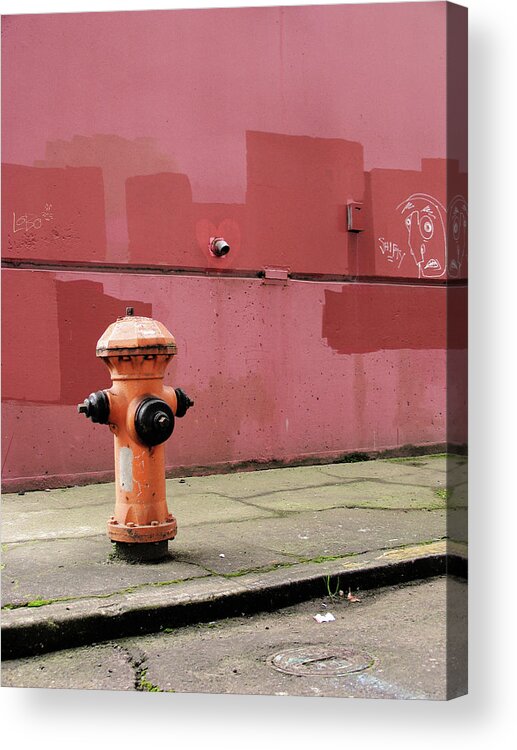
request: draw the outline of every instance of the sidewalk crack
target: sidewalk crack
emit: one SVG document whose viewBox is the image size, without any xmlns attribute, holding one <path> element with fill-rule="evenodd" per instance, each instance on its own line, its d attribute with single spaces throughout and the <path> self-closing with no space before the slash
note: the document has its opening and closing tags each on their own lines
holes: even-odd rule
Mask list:
<svg viewBox="0 0 517 750">
<path fill-rule="evenodd" d="M 124 653 L 130 666 L 134 673 L 134 690 L 140 692 L 176 692 L 173 690 L 165 690 L 148 680 L 147 675 L 148 671 L 147 656 L 144 652 L 138 649 L 136 654 L 128 647 L 112 641 L 108 643 L 114 648 Z"/>
</svg>

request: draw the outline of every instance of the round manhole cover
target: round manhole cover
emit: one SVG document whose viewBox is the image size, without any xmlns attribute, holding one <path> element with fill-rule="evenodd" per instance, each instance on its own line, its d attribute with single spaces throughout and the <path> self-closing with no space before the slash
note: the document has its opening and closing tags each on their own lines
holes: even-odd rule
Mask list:
<svg viewBox="0 0 517 750">
<path fill-rule="evenodd" d="M 364 651 L 354 649 L 337 647 L 324 648 L 320 646 L 308 646 L 281 651 L 270 658 L 270 663 L 274 668 L 285 673 L 302 676 L 320 676 L 325 677 L 340 676 L 367 670 L 374 662 L 374 658 Z"/>
</svg>

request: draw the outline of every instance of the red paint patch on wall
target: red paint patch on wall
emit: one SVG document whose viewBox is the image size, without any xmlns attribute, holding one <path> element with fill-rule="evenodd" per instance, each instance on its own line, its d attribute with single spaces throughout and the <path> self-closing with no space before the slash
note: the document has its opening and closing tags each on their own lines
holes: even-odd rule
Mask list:
<svg viewBox="0 0 517 750">
<path fill-rule="evenodd" d="M 128 238 L 127 233 L 125 184 L 127 178 L 136 175 L 143 175 L 176 171 L 175 161 L 161 151 L 157 142 L 152 138 L 140 137 L 130 140 L 117 135 L 103 133 L 90 136 L 76 135 L 69 141 L 62 140 L 46 142 L 45 160 L 35 161 L 35 166 L 54 167 L 99 167 L 102 171 L 105 188 L 105 207 L 107 223 L 106 229 L 108 250 L 107 254 L 110 261 L 127 261 Z M 90 260 L 83 255 L 76 260 Z"/>
<path fill-rule="evenodd" d="M 335 139 L 312 138 L 274 133 L 247 132 L 247 157 L 248 183 L 247 187 L 248 227 L 247 236 L 251 254 L 257 266 L 274 265 L 286 266 L 299 273 L 340 274 L 348 273 L 348 252 L 349 235 L 347 231 L 346 206 L 348 200 L 362 200 L 364 191 L 363 148 L 359 143 Z"/>
<path fill-rule="evenodd" d="M 365 199 L 366 216 L 368 221 L 366 232 L 359 234 L 357 273 L 361 275 L 442 280 L 467 278 L 468 213 L 467 206 L 467 175 L 459 170 L 457 161 L 442 159 L 423 159 L 421 171 L 373 169 L 367 176 Z"/>
<path fill-rule="evenodd" d="M 85 252 L 89 261 L 104 261 L 106 254 L 106 240 L 103 179 L 101 170 L 97 167 L 69 168 L 38 168 L 4 163 L 2 167 L 2 254 L 4 258 L 31 260 L 73 260 L 84 258 Z"/>
<path fill-rule="evenodd" d="M 121 181 L 132 167 L 147 171 L 160 161 L 145 144 L 139 146 L 111 136 L 71 140 L 78 152 L 58 154 L 59 158 L 98 159 L 103 171 L 92 166 L 57 169 L 4 165 L 3 257 L 30 260 L 125 262 L 148 267 L 165 266 L 189 269 L 259 271 L 268 266 L 286 267 L 293 273 L 363 277 L 423 278 L 438 281 L 466 278 L 468 234 L 467 175 L 459 171 L 457 160 L 423 159 L 421 171 L 373 169 L 369 174 L 363 171 L 362 144 L 340 140 L 257 132 L 247 132 L 247 191 L 245 204 L 194 203 L 189 175 L 171 171 L 133 175 Z M 367 229 L 358 233 L 347 231 L 346 203 L 353 200 L 362 201 Z M 232 248 L 228 255 L 216 259 L 207 250 L 209 236 L 223 235 Z M 106 199 L 108 223 L 105 227 L 102 184 L 105 169 L 109 175 Z M 117 162 L 122 146 L 134 157 L 122 168 Z"/>
<path fill-rule="evenodd" d="M 2 276 L 2 397 L 4 401 L 14 400 L 38 403 L 59 403 L 61 383 L 61 366 L 58 342 L 58 324 L 59 316 L 57 304 L 55 281 L 52 276 L 29 271 L 23 272 L 3 271 Z"/>
<path fill-rule="evenodd" d="M 175 170 L 175 161 L 160 151 L 158 143 L 152 138 L 137 138 L 130 140 L 114 134 L 98 134 L 91 136 L 76 135 L 70 140 L 47 141 L 45 159 L 35 161 L 35 167 L 98 167 L 102 169 L 106 190 L 106 212 L 108 216 L 123 214 L 125 207 L 124 185 L 126 179 L 131 176 L 157 173 Z"/>
<path fill-rule="evenodd" d="M 36 404 L 76 404 L 93 391 L 111 385 L 107 367 L 95 355 L 96 344 L 103 331 L 118 317 L 124 315 L 126 306 L 134 306 L 135 314 L 152 317 L 152 305 L 135 298 L 121 299 L 105 294 L 103 284 L 89 280 L 62 281 L 47 272 L 28 271 L 5 271 L 2 275 L 2 393 L 4 401 L 18 401 Z"/>
<path fill-rule="evenodd" d="M 194 225 L 192 213 L 192 193 L 189 180 L 186 175 L 169 172 L 145 176 L 130 177 L 126 182 L 127 217 L 129 240 L 129 262 L 146 265 L 195 265 L 192 252 L 197 249 L 194 244 Z"/>
<path fill-rule="evenodd" d="M 244 207 L 240 205 L 224 204 L 194 203 L 188 175 L 168 172 L 152 175 L 130 177 L 126 183 L 127 216 L 129 239 L 129 262 L 141 265 L 162 265 L 176 267 L 211 269 L 217 270 L 242 267 L 243 260 L 240 254 L 241 244 L 241 227 L 244 223 Z M 223 236 L 231 246 L 230 255 L 216 259 L 208 250 L 210 236 Z M 253 261 L 249 260 L 249 268 L 253 268 Z"/>
<path fill-rule="evenodd" d="M 436 287 L 380 285 L 361 285 L 347 284 L 338 292 L 325 290 L 325 302 L 322 323 L 322 336 L 334 350 L 341 354 L 362 353 L 394 349 L 411 349 L 424 350 L 452 348 L 461 349 L 466 347 L 466 312 L 467 289 L 463 287 L 440 288 Z"/>
<path fill-rule="evenodd" d="M 361 144 L 337 139 L 312 138 L 274 133 L 247 132 L 247 204 L 194 204 L 188 175 L 168 173 L 131 177 L 126 181 L 127 214 L 129 237 L 129 259 L 131 263 L 168 265 L 213 269 L 260 270 L 267 266 L 289 267 L 293 272 L 322 274 L 348 273 L 347 251 L 350 240 L 346 220 L 346 204 L 349 199 L 362 199 L 364 187 L 363 150 Z M 223 259 L 215 258 L 205 251 L 212 232 L 224 236 L 232 249 Z"/>
<path fill-rule="evenodd" d="M 93 391 L 110 386 L 111 382 L 105 364 L 95 356 L 96 344 L 104 330 L 119 317 L 125 315 L 125 306 L 132 306 L 136 315 L 152 317 L 152 305 L 136 299 L 121 300 L 105 294 L 102 284 L 88 280 L 80 281 L 62 281 L 56 280 L 56 288 L 59 328 L 59 358 L 61 365 L 61 388 L 59 404 L 77 404 L 85 398 Z"/>
</svg>

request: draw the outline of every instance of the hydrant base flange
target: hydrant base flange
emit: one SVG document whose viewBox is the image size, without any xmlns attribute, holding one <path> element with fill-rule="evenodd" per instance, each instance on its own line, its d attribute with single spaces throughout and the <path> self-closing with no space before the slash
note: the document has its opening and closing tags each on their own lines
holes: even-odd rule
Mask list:
<svg viewBox="0 0 517 750">
<path fill-rule="evenodd" d="M 160 542 L 133 544 L 118 542 L 113 542 L 114 552 L 114 557 L 121 561 L 132 564 L 151 562 L 158 562 L 168 556 L 168 541 L 161 541 Z"/>
<path fill-rule="evenodd" d="M 173 517 L 164 523 L 160 523 L 149 525 L 138 525 L 130 526 L 120 524 L 112 520 L 108 521 L 107 527 L 109 538 L 114 542 L 121 542 L 127 544 L 147 544 L 171 540 L 176 536 L 177 530 L 177 520 Z"/>
</svg>

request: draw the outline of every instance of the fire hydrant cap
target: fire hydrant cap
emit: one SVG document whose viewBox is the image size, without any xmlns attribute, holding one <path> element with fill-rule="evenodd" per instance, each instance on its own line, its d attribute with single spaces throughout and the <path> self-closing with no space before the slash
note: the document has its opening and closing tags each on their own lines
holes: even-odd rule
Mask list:
<svg viewBox="0 0 517 750">
<path fill-rule="evenodd" d="M 176 353 L 177 349 L 174 337 L 162 323 L 151 318 L 128 315 L 119 318 L 108 327 L 97 343 L 96 350 L 97 357 L 108 356 L 112 354 L 127 354 L 131 355 L 144 354 L 159 354 L 172 355 Z"/>
</svg>

